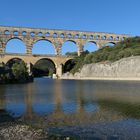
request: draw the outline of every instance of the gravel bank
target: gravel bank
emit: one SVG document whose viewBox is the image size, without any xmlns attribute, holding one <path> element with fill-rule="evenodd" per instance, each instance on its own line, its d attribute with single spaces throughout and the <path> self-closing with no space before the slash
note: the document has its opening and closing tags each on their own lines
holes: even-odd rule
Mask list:
<svg viewBox="0 0 140 140">
<path fill-rule="evenodd" d="M 47 139 L 47 133 L 45 133 L 40 129 L 34 129 L 26 125 L 18 124 L 11 122 L 13 123 L 6 123 L 0 124 L 0 140 L 39 140 L 43 138 L 43 139 Z"/>
</svg>

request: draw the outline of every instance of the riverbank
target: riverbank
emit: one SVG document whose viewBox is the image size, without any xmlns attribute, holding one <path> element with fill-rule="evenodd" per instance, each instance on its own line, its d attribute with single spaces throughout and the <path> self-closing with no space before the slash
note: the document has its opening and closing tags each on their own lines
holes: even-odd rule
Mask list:
<svg viewBox="0 0 140 140">
<path fill-rule="evenodd" d="M 45 133 L 40 129 L 35 129 L 30 127 L 30 126 L 22 124 L 20 124 L 12 122 L 10 124 L 10 122 L 8 123 L 4 123 L 0 124 L 0 139 L 3 140 L 40 140 L 41 138 L 45 138 L 43 139 L 47 138 L 47 133 Z"/>
<path fill-rule="evenodd" d="M 74 74 L 68 73 L 63 74 L 61 78 L 62 79 L 70 79 L 87 80 L 125 80 L 140 81 L 140 56 L 131 56 L 133 57 L 124 58 L 118 61 L 114 62 L 107 62 L 88 64 L 84 65 L 79 71 Z"/>
<path fill-rule="evenodd" d="M 19 84 L 30 83 L 34 81 L 34 80 L 33 76 L 29 76 L 25 79 L 13 79 L 15 78 L 11 79 L 12 78 L 8 79 L 5 78 L 5 79 L 0 78 L 0 85 L 3 84 Z"/>
<path fill-rule="evenodd" d="M 57 140 L 55 139 L 62 140 L 73 140 L 73 139 L 67 136 L 65 136 L 61 134 L 52 134 L 52 133 L 47 131 L 43 129 L 35 128 L 26 124 L 15 122 L 8 122 L 6 123 L 1 123 L 0 126 L 0 140 Z"/>
<path fill-rule="evenodd" d="M 60 79 L 67 80 L 99 80 L 103 81 L 101 80 L 114 81 L 140 81 L 140 78 L 107 78 L 109 77 L 105 78 L 93 77 L 74 77 L 70 76 L 72 77 L 63 77 Z"/>
</svg>

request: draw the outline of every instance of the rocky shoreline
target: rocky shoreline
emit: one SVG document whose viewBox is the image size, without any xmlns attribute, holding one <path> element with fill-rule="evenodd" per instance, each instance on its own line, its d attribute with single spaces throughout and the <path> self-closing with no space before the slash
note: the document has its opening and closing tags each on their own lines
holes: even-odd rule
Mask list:
<svg viewBox="0 0 140 140">
<path fill-rule="evenodd" d="M 87 64 L 82 67 L 79 71 L 74 74 L 70 73 L 69 72 L 62 75 L 61 79 L 67 79 L 90 80 L 131 80 L 140 81 L 140 56 L 131 56 L 133 57 L 124 58 L 115 62 L 110 62 Z"/>
<path fill-rule="evenodd" d="M 43 129 L 35 128 L 26 124 L 22 124 L 21 122 L 21 124 L 17 122 L 4 122 L 6 123 L 1 123 L 0 126 L 0 140 L 57 140 L 55 139 L 60 140 L 72 140 L 71 138 L 63 135 L 57 134 L 48 133 L 48 131 L 44 131 Z"/>
<path fill-rule="evenodd" d="M 40 140 L 42 138 L 46 139 L 47 137 L 47 133 L 45 133 L 40 129 L 35 129 L 30 127 L 30 126 L 22 124 L 14 123 L 15 122 L 10 122 L 8 123 L 4 123 L 0 124 L 0 140 Z"/>
</svg>

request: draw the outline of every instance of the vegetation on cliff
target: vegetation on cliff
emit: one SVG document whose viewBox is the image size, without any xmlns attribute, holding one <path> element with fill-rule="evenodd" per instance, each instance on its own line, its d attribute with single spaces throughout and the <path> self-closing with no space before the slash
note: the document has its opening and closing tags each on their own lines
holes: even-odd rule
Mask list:
<svg viewBox="0 0 140 140">
<path fill-rule="evenodd" d="M 100 49 L 94 52 L 89 53 L 88 51 L 83 52 L 82 56 L 76 57 L 75 56 L 76 64 L 72 70 L 71 69 L 71 73 L 74 73 L 80 70 L 84 64 L 88 64 L 101 62 L 105 62 L 109 61 L 113 62 L 123 58 L 125 58 L 127 57 L 140 55 L 140 37 L 130 37 L 132 38 L 128 38 L 123 41 L 122 41 L 118 43 L 113 47 L 107 46 Z"/>
</svg>

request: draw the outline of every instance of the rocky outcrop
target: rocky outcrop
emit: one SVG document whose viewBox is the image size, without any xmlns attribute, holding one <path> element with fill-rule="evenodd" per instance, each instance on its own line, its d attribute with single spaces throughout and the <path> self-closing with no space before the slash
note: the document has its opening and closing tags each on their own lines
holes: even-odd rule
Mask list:
<svg viewBox="0 0 140 140">
<path fill-rule="evenodd" d="M 82 69 L 78 72 L 73 75 L 69 73 L 64 74 L 62 77 L 62 79 L 100 79 L 121 80 L 140 80 L 140 56 L 132 56 L 134 57 L 124 58 L 122 59 L 113 63 L 100 63 L 90 64 L 84 65 Z"/>
</svg>

